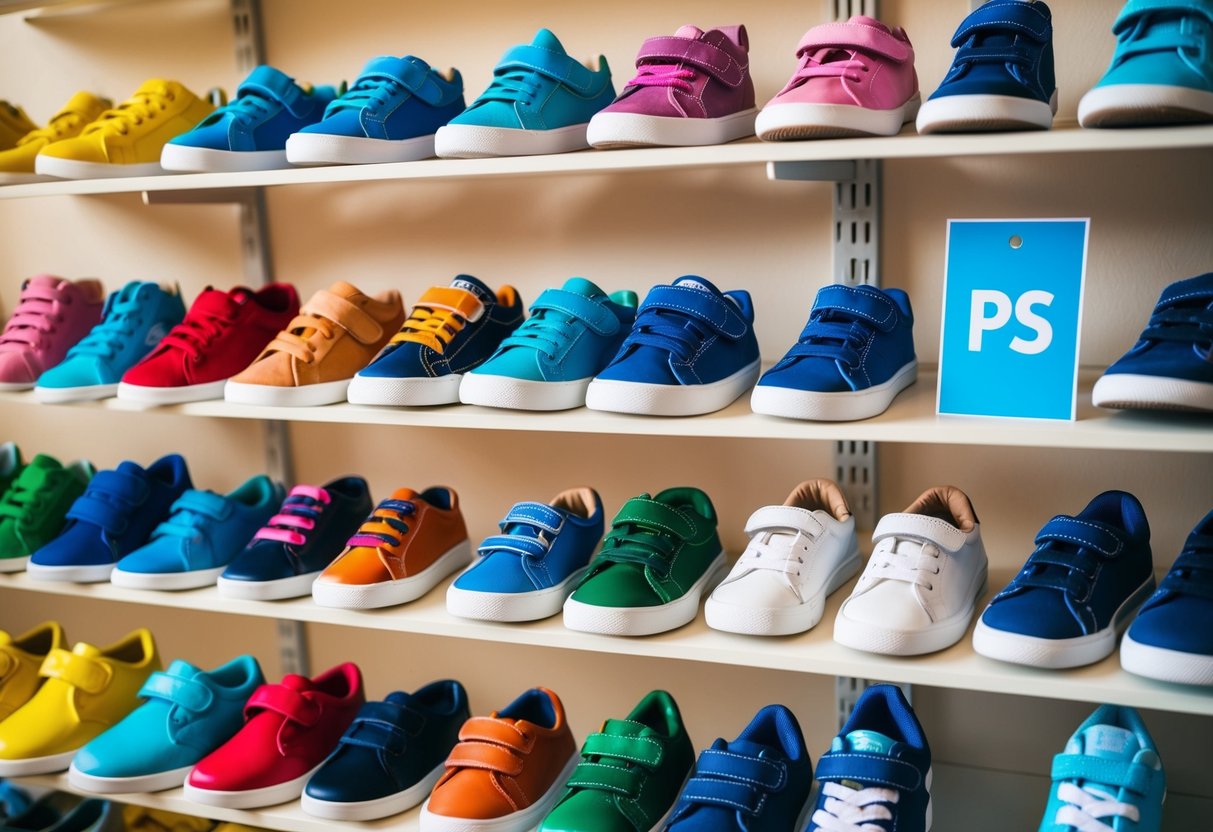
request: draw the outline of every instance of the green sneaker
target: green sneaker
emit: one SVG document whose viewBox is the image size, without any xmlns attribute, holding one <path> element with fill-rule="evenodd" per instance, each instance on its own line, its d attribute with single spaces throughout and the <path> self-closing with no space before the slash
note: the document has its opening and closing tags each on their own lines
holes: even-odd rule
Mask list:
<svg viewBox="0 0 1213 832">
<path fill-rule="evenodd" d="M 11 441 L 0 444 L 0 498 L 6 493 L 24 466 L 22 455 L 17 445 Z"/>
<path fill-rule="evenodd" d="M 726 563 L 716 529 L 717 517 L 708 495 L 697 488 L 670 488 L 654 496 L 643 494 L 628 501 L 614 519 L 601 551 L 588 572 L 564 606 L 564 625 L 573 630 L 623 636 L 648 635 L 672 630 L 691 622 L 696 616 L 701 598 L 720 577 Z"/>
<path fill-rule="evenodd" d="M 24 570 L 31 554 L 57 536 L 65 525 L 67 512 L 77 498 L 82 496 L 95 471 L 91 463 L 79 461 L 65 467 L 52 457 L 40 454 L 24 467 L 0 500 L 0 572 L 14 572 Z"/>
<path fill-rule="evenodd" d="M 568 781 L 563 796 L 539 827 L 539 832 L 648 832 L 661 828 L 695 762 L 695 749 L 684 727 L 677 704 L 668 692 L 656 690 L 646 695 L 624 720 L 607 719 L 600 732 L 589 735 L 581 750 L 581 760 Z"/>
</svg>

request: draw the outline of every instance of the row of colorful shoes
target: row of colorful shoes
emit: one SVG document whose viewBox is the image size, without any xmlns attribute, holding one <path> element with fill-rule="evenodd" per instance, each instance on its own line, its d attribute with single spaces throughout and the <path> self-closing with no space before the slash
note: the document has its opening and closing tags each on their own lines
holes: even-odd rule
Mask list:
<svg viewBox="0 0 1213 832">
<path fill-rule="evenodd" d="M 83 798 L 63 792 L 49 792 L 36 799 L 9 781 L 0 781 L 0 832 L 266 832 L 257 828 L 231 822 L 220 823 L 204 818 L 94 798 Z M 12 810 L 6 813 L 5 806 L 11 806 Z"/>
</svg>

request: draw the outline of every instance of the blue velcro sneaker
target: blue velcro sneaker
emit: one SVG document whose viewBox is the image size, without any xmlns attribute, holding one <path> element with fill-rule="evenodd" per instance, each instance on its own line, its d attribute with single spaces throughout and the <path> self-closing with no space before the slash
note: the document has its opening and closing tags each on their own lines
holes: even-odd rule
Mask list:
<svg viewBox="0 0 1213 832">
<path fill-rule="evenodd" d="M 515 504 L 500 524 L 501 533 L 486 538 L 478 549 L 478 560 L 447 589 L 447 612 L 460 617 L 498 621 L 526 621 L 547 618 L 560 612 L 566 599 L 586 572 L 604 534 L 604 510 L 599 496 L 592 488 L 576 488 L 559 493 L 550 503 L 522 502 Z"/>
<path fill-rule="evenodd" d="M 436 151 L 443 158 L 468 158 L 559 153 L 589 148 L 587 130 L 590 119 L 614 100 L 615 93 L 607 60 L 600 55 L 596 60 L 597 67 L 584 65 L 568 55 L 561 43 L 550 30 L 540 29 L 530 45 L 518 45 L 509 49 L 495 68 L 492 83 L 466 110 L 437 132 Z"/>
<path fill-rule="evenodd" d="M 1036 549 L 1010 584 L 995 596 L 980 618 L 974 634 L 974 649 L 983 655 L 1009 662 L 1047 668 L 1077 667 L 1099 661 L 1115 651 L 1117 638 L 1155 588 L 1148 522 L 1140 502 L 1132 495 L 1118 490 L 1098 494 L 1078 516 L 1055 516 L 1036 534 Z"/>
<path fill-rule="evenodd" d="M 108 581 L 118 560 L 144 544 L 158 524 L 167 518 L 172 504 L 192 486 L 186 462 L 180 455 L 172 454 L 161 458 L 145 469 L 133 462 L 123 461 L 116 469 L 98 472 L 91 480 L 83 495 L 74 502 L 67 513 L 67 523 L 60 535 L 33 553 L 27 566 L 29 577 L 40 580 L 87 583 Z"/>
<path fill-rule="evenodd" d="M 1112 365 L 1096 383 L 1092 395 L 1094 404 L 1101 407 L 1120 409 L 1148 409 L 1213 412 L 1213 272 L 1169 285 L 1163 292 L 1145 329 L 1134 347 Z"/>
<path fill-rule="evenodd" d="M 899 393 L 917 380 L 917 364 L 913 340 L 913 316 L 908 296 L 900 289 L 883 290 L 869 286 L 828 285 L 818 291 L 808 322 L 794 347 L 760 379 L 751 396 L 751 407 L 755 413 L 807 420 L 842 421 L 870 418 L 884 412 Z"/>
<path fill-rule="evenodd" d="M 445 760 L 459 740 L 460 727 L 471 717 L 466 691 L 459 681 L 446 680 L 430 683 L 411 694 L 399 691 L 389 694 L 385 701 L 365 703 L 329 758 L 309 780 L 302 796 L 302 809 L 313 816 L 335 821 L 367 821 L 388 817 L 410 809 L 425 800 L 444 771 Z"/>
<path fill-rule="evenodd" d="M 754 312 L 750 294 L 742 289 L 723 293 L 708 281 L 698 276 L 683 276 L 668 286 L 662 284 L 651 289 L 640 307 L 633 327 L 610 364 L 589 384 L 585 402 L 590 409 L 650 415 L 683 416 L 711 413 L 727 406 L 751 388 L 761 372 L 759 349 L 753 326 Z"/>
<path fill-rule="evenodd" d="M 320 121 L 326 108 L 338 95 L 338 90 L 331 86 L 301 85 L 280 70 L 261 64 L 237 88 L 237 97 L 208 116 L 193 129 L 170 140 L 162 149 L 161 164 L 166 170 L 219 172 L 275 169 L 288 166 L 285 147 L 289 136 L 304 127 Z"/>
<path fill-rule="evenodd" d="M 244 726 L 244 705 L 255 690 L 266 682 L 255 658 L 244 654 L 208 673 L 182 660 L 173 661 L 166 671 L 153 673 L 138 693 L 144 703 L 116 725 L 95 738 L 77 752 L 69 770 L 69 781 L 74 788 L 96 793 L 154 792 L 181 786 L 196 763 L 233 737 Z"/>
<path fill-rule="evenodd" d="M 1000 131 L 1050 128 L 1057 109 L 1057 93 L 1054 64 L 1052 15 L 1049 7 L 1039 0 L 994 0 L 979 7 L 964 20 L 952 38 L 951 45 L 957 50 L 951 67 L 938 88 L 922 106 L 917 117 L 918 133 Z"/>
<path fill-rule="evenodd" d="M 560 410 L 583 406 L 588 383 L 612 360 L 635 320 L 637 296 L 631 291 L 619 291 L 609 296 L 591 282 L 582 278 L 571 278 L 562 289 L 546 289 L 530 307 L 531 316 L 510 336 L 504 340 L 489 360 L 465 375 L 460 387 L 460 400 L 466 404 L 527 410 Z"/>
<path fill-rule="evenodd" d="M 371 59 L 353 85 L 325 109 L 323 120 L 303 127 L 286 141 L 286 157 L 290 163 L 299 165 L 358 164 L 415 161 L 433 156 L 435 132 L 465 109 L 462 77 L 455 68 L 440 72 L 419 58 L 410 55 L 402 57 L 382 56 Z"/>
<path fill-rule="evenodd" d="M 122 376 L 156 346 L 167 333 L 185 317 L 185 309 L 179 290 L 163 288 L 155 283 L 133 281 L 108 297 L 102 315 L 102 320 L 78 343 L 69 350 L 63 362 L 42 373 L 35 383 L 34 392 L 38 401 L 54 403 L 110 398 L 115 395 Z"/>
<path fill-rule="evenodd" d="M 188 490 L 173 504 L 169 517 L 155 528 L 149 542 L 121 559 L 111 575 L 112 584 L 139 589 L 180 590 L 214 585 L 226 567 L 275 513 L 285 496 L 284 489 L 263 474 L 250 479 L 230 494 L 221 495 L 208 491 Z"/>
</svg>

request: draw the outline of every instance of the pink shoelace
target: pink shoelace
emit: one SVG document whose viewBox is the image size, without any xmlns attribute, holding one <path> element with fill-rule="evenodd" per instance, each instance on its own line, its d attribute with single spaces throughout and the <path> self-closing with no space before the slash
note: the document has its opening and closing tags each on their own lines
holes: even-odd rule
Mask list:
<svg viewBox="0 0 1213 832">
<path fill-rule="evenodd" d="M 0 337 L 0 352 L 21 351 L 38 348 L 43 335 L 53 332 L 56 325 L 61 322 L 61 310 L 62 302 L 54 290 L 40 284 L 36 285 L 31 283 L 22 290 L 19 302 Z"/>
<path fill-rule="evenodd" d="M 693 88 L 691 82 L 697 76 L 694 71 L 674 65 L 655 64 L 638 66 L 638 75 L 628 82 L 628 86 L 669 87 L 676 88 L 684 92 L 691 92 Z"/>
<path fill-rule="evenodd" d="M 305 544 L 307 540 L 307 533 L 315 528 L 316 521 L 326 506 L 331 503 L 331 498 L 325 489 L 319 487 L 304 485 L 298 485 L 291 489 L 278 514 L 274 515 L 254 536 L 253 540 L 272 540 L 297 546 Z"/>
<path fill-rule="evenodd" d="M 843 59 L 830 59 L 834 55 L 845 54 L 835 48 L 804 57 L 804 62 L 793 77 L 791 84 L 795 86 L 814 77 L 843 77 L 852 82 L 861 81 L 861 74 L 871 71 L 869 65 L 861 59 L 854 57 Z"/>
</svg>

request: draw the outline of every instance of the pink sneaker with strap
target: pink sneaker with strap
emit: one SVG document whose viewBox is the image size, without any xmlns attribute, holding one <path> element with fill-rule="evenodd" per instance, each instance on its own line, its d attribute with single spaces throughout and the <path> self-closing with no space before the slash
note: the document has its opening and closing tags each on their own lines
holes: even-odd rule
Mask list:
<svg viewBox="0 0 1213 832">
<path fill-rule="evenodd" d="M 99 281 L 90 279 L 73 281 L 49 275 L 39 275 L 27 280 L 22 288 L 18 304 L 0 336 L 0 390 L 8 391 L 31 389 L 42 372 L 60 363 L 69 349 L 84 337 L 100 320 L 105 301 L 104 289 Z"/>
</svg>

